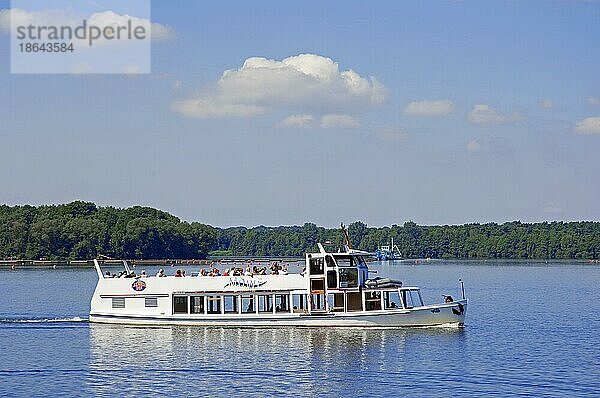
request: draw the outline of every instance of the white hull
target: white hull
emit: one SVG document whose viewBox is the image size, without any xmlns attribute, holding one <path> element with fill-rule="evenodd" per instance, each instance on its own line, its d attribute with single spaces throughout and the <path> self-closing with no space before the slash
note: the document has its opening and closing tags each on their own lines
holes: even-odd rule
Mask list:
<svg viewBox="0 0 600 398">
<path fill-rule="evenodd" d="M 116 324 L 147 325 L 168 325 L 238 327 L 288 327 L 292 326 L 309 327 L 421 327 L 445 325 L 452 326 L 463 326 L 467 307 L 467 300 L 463 299 L 452 303 L 426 306 L 410 309 L 405 309 L 378 311 L 362 311 L 354 313 L 285 314 L 219 315 L 204 315 L 200 316 L 180 315 L 158 316 L 144 316 L 132 314 L 90 313 L 90 322 Z M 457 315 L 453 310 L 462 312 Z"/>
</svg>

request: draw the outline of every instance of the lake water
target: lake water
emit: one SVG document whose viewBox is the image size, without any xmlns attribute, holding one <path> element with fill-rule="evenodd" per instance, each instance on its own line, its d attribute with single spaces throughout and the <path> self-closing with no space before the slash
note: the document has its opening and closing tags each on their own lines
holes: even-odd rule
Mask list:
<svg viewBox="0 0 600 398">
<path fill-rule="evenodd" d="M 370 267 L 412 285 L 422 286 L 425 302 L 440 302 L 442 293 L 460 296 L 459 277 L 465 281 L 469 304 L 465 328 L 387 329 L 234 329 L 191 327 L 131 327 L 91 324 L 87 322 L 89 303 L 97 278 L 94 269 L 24 269 L 0 271 L 0 396 L 240 396 L 290 395 L 301 396 L 423 396 L 428 397 L 471 396 L 600 396 L 600 266 L 581 263 L 520 264 L 485 262 L 431 262 L 417 265 L 408 263 L 376 264 Z"/>
</svg>

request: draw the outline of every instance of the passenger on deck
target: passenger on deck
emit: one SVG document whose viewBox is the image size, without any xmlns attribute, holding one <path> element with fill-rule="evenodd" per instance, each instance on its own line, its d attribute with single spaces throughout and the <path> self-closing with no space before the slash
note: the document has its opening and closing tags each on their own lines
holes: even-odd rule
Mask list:
<svg viewBox="0 0 600 398">
<path fill-rule="evenodd" d="M 224 274 L 223 272 L 223 276 L 229 276 L 230 274 L 230 269 L 225 269 Z"/>
<path fill-rule="evenodd" d="M 185 270 L 182 270 L 181 272 L 181 276 L 183 277 L 187 276 L 185 274 Z"/>
<path fill-rule="evenodd" d="M 209 273 L 205 270 L 207 269 L 201 269 L 198 275 L 199 276 L 207 276 L 208 274 Z"/>
<path fill-rule="evenodd" d="M 111 271 L 106 271 L 105 274 L 105 278 L 111 278 L 112 276 L 110 272 Z"/>
<path fill-rule="evenodd" d="M 252 270 L 254 275 L 266 275 L 266 267 L 260 267 L 254 266 Z"/>
<path fill-rule="evenodd" d="M 142 278 L 146 278 L 148 276 L 145 271 L 146 270 L 142 270 L 140 277 Z"/>
<path fill-rule="evenodd" d="M 245 275 L 247 276 L 251 276 L 253 275 L 252 270 L 250 265 L 249 264 L 246 268 Z"/>
<path fill-rule="evenodd" d="M 272 263 L 270 267 L 271 274 L 275 275 L 279 275 L 280 271 L 282 270 L 282 266 L 277 262 L 276 261 Z"/>
<path fill-rule="evenodd" d="M 166 274 L 164 273 L 164 269 L 160 269 L 156 275 L 156 277 L 166 277 Z"/>
<path fill-rule="evenodd" d="M 182 273 L 180 269 L 176 270 L 175 278 L 176 277 L 182 277 Z"/>
</svg>

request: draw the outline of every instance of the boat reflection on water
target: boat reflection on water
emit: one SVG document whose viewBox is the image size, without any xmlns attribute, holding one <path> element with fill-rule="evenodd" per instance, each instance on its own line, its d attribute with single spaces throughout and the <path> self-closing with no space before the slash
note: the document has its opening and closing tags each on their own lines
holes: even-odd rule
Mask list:
<svg viewBox="0 0 600 398">
<path fill-rule="evenodd" d="M 418 355 L 421 359 L 429 357 L 432 363 L 442 363 L 449 347 L 464 346 L 455 340 L 465 339 L 466 333 L 462 328 L 393 329 L 325 328 L 300 328 L 246 329 L 172 326 L 160 327 L 128 327 L 117 325 L 90 324 L 90 388 L 98 395 L 122 395 L 139 392 L 140 385 L 147 391 L 160 391 L 162 396 L 190 389 L 209 395 L 230 393 L 252 395 L 289 393 L 293 385 L 294 394 L 305 395 L 323 393 L 349 394 L 385 392 L 390 386 L 390 376 L 396 380 L 408 382 L 410 373 L 415 371 L 408 358 Z M 427 350 L 418 354 L 415 350 L 422 350 L 426 344 Z M 423 372 L 433 371 L 430 367 Z"/>
</svg>

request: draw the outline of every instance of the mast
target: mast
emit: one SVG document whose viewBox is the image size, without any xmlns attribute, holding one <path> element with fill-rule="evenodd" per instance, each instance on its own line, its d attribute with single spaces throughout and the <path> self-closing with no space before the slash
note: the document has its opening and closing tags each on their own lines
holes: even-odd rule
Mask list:
<svg viewBox="0 0 600 398">
<path fill-rule="evenodd" d="M 348 234 L 347 227 L 346 228 L 342 222 L 341 224 L 341 228 L 343 233 L 344 243 L 348 248 L 349 249 L 353 249 L 353 247 Z"/>
</svg>

